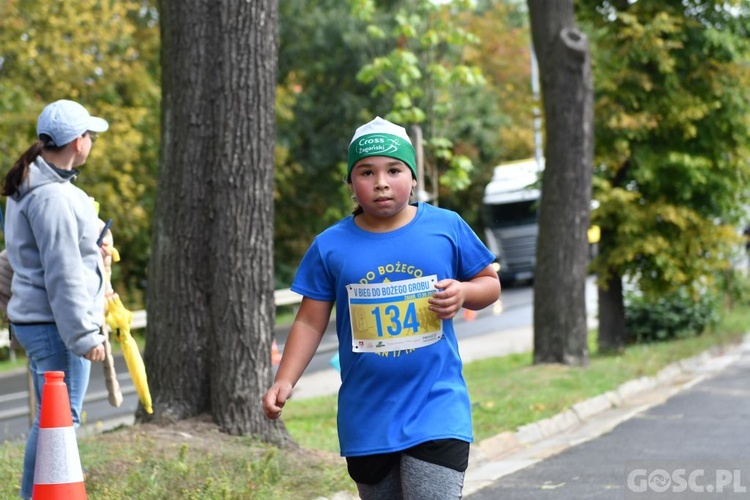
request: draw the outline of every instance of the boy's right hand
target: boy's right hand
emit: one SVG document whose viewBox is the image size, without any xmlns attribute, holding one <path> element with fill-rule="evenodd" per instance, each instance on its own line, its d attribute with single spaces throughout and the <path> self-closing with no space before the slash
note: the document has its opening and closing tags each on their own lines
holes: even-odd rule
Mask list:
<svg viewBox="0 0 750 500">
<path fill-rule="evenodd" d="M 266 417 L 273 420 L 278 419 L 281 415 L 282 409 L 287 401 L 291 396 L 293 388 L 291 384 L 287 382 L 276 382 L 266 393 L 261 400 Z"/>
</svg>

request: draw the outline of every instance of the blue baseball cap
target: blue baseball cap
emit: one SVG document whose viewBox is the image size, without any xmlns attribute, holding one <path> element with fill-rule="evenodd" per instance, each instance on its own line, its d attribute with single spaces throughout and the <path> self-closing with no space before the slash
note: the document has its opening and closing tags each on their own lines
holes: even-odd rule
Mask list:
<svg viewBox="0 0 750 500">
<path fill-rule="evenodd" d="M 38 117 L 37 128 L 37 138 L 46 133 L 52 140 L 53 144 L 44 144 L 60 147 L 65 146 L 86 131 L 97 132 L 103 132 L 109 129 L 109 123 L 102 118 L 91 116 L 87 110 L 79 103 L 69 100 L 58 100 L 46 106 Z"/>
</svg>

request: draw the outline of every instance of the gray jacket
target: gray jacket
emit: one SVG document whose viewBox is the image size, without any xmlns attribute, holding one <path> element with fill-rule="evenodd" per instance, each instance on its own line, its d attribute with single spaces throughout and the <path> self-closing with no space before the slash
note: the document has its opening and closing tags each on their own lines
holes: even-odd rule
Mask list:
<svg viewBox="0 0 750 500">
<path fill-rule="evenodd" d="M 5 237 L 8 256 L 13 271 L 12 292 L 7 311 L 8 318 L 14 323 L 55 323 L 65 344 L 75 355 L 82 356 L 105 340 L 100 333 L 104 318 L 105 275 L 100 250 L 97 246 L 99 222 L 93 201 L 86 193 L 61 176 L 39 156 L 29 167 L 28 177 L 16 194 L 8 198 L 6 210 Z"/>
</svg>

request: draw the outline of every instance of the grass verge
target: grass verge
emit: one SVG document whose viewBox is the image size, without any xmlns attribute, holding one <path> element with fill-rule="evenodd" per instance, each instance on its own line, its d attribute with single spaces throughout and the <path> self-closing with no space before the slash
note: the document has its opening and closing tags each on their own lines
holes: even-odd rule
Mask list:
<svg viewBox="0 0 750 500">
<path fill-rule="evenodd" d="M 344 490 L 355 492 L 346 472 L 345 462 L 339 457 L 335 425 L 336 397 L 330 396 L 292 402 L 285 409 L 285 424 L 302 449 L 283 451 L 246 437 L 229 436 L 218 431 L 212 423 L 202 419 L 182 421 L 168 427 L 139 425 L 79 438 L 78 445 L 82 462 L 88 470 L 86 488 L 90 499 L 160 499 L 164 498 L 205 499 L 312 499 Z M 481 360 L 465 365 L 465 376 L 472 396 L 475 433 L 477 441 L 553 415 L 578 402 L 610 390 L 631 379 L 653 375 L 670 363 L 694 356 L 710 348 L 735 345 L 750 328 L 750 308 L 738 308 L 725 316 L 717 328 L 698 337 L 664 343 L 632 346 L 619 356 L 599 355 L 592 344 L 591 365 L 583 368 L 548 365 L 531 366 L 529 354 Z M 0 453 L 0 499 L 17 496 L 24 443 L 12 442 L 3 444 Z"/>
</svg>

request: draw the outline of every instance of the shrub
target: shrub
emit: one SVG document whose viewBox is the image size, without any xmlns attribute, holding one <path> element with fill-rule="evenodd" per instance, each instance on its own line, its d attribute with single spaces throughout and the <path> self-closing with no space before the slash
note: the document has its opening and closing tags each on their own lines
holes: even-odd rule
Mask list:
<svg viewBox="0 0 750 500">
<path fill-rule="evenodd" d="M 656 298 L 634 293 L 627 294 L 625 298 L 625 312 L 629 343 L 639 343 L 670 340 L 677 338 L 683 338 L 700 335 L 707 327 L 715 325 L 719 318 L 719 310 L 721 306 L 721 302 L 717 294 L 706 292 L 696 298 L 683 289 L 674 293 Z"/>
</svg>

